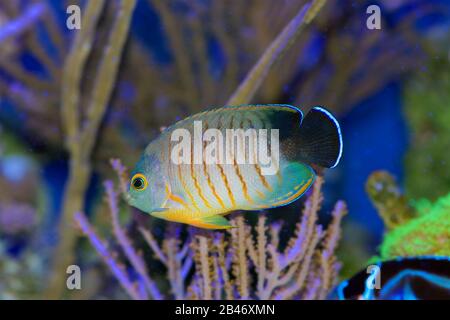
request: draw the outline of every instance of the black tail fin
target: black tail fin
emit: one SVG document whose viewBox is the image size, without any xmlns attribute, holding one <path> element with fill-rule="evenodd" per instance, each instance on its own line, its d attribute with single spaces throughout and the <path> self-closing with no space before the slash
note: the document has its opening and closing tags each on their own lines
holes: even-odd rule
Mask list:
<svg viewBox="0 0 450 320">
<path fill-rule="evenodd" d="M 343 145 L 340 127 L 338 122 L 330 112 L 321 107 L 313 107 L 303 120 L 299 130 L 299 136 L 298 134 L 299 143 L 298 147 L 300 159 L 303 162 L 318 165 L 322 167 L 331 168 L 335 167 L 339 163 L 342 153 Z"/>
</svg>

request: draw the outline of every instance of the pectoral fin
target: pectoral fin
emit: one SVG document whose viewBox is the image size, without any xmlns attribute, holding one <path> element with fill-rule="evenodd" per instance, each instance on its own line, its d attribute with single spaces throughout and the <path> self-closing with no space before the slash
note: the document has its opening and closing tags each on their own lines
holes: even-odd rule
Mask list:
<svg viewBox="0 0 450 320">
<path fill-rule="evenodd" d="M 211 229 L 228 229 L 233 227 L 229 222 L 227 219 L 220 215 L 210 215 L 212 216 L 201 217 L 203 218 L 198 218 L 190 223 L 191 224 L 195 226 L 200 228 Z"/>
<path fill-rule="evenodd" d="M 176 210 L 180 210 L 184 209 L 189 208 L 188 204 L 182 196 L 172 193 L 171 189 L 169 184 L 166 183 L 166 199 L 164 203 L 163 207 L 172 209 Z"/>
</svg>

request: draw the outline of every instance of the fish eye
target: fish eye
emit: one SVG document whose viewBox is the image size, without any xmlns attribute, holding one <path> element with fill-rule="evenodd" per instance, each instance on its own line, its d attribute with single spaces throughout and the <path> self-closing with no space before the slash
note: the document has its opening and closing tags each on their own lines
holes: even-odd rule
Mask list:
<svg viewBox="0 0 450 320">
<path fill-rule="evenodd" d="M 148 184 L 147 180 L 145 176 L 141 174 L 135 174 L 132 179 L 131 182 L 132 187 L 137 191 L 141 191 L 146 189 L 148 185 Z"/>
</svg>

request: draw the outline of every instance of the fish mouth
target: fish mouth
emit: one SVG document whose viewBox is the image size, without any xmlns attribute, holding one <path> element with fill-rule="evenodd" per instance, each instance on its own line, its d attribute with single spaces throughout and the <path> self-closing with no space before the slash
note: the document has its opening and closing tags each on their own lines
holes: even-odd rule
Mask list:
<svg viewBox="0 0 450 320">
<path fill-rule="evenodd" d="M 130 195 L 129 194 L 126 198 L 128 205 L 129 205 L 140 210 L 141 211 L 150 214 L 159 214 L 164 212 L 168 210 L 168 208 L 156 208 L 152 209 L 144 208 L 138 205 L 137 200 L 138 199 Z"/>
</svg>

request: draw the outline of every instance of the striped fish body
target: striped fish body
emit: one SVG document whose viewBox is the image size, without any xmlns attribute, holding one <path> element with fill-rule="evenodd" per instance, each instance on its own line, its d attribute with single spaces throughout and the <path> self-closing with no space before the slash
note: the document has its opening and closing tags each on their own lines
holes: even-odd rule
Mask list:
<svg viewBox="0 0 450 320">
<path fill-rule="evenodd" d="M 302 137 L 302 129 L 303 114 L 299 109 L 286 105 L 253 105 L 249 106 L 225 107 L 204 112 L 185 119 L 164 130 L 156 140 L 149 144 L 144 153 L 143 158 L 158 159 L 149 163 L 158 163 L 158 168 L 146 168 L 148 173 L 157 170 L 164 183 L 164 191 L 161 184 L 155 192 L 164 194 L 161 198 L 163 202 L 158 210 L 150 213 L 156 217 L 172 221 L 190 224 L 198 227 L 214 229 L 229 228 L 230 224 L 222 215 L 238 210 L 257 210 L 285 205 L 299 198 L 313 183 L 315 176 L 311 161 L 310 149 L 314 147 L 307 136 Z M 329 166 L 330 162 L 336 163 L 340 154 L 340 145 L 335 150 L 331 160 L 319 158 L 323 156 L 319 151 L 318 165 Z M 265 155 L 270 155 L 268 159 L 273 170 L 268 170 L 267 162 L 262 163 L 261 152 Z M 330 126 L 336 127 L 337 123 L 324 116 L 324 121 Z M 190 141 L 190 148 L 181 150 L 181 143 L 187 143 L 186 136 Z M 214 128 L 216 136 L 211 139 L 207 132 Z M 210 152 L 212 145 L 216 147 L 214 152 Z M 306 129 L 303 133 L 308 134 L 311 129 Z M 305 146 L 304 151 L 300 147 L 301 143 Z M 336 128 L 333 133 L 340 134 Z M 326 147 L 327 141 L 322 141 Z M 223 140 L 218 139 L 218 134 Z M 180 132 L 184 134 L 182 139 Z"/>
</svg>

